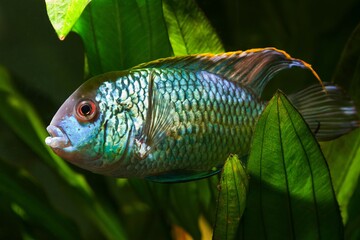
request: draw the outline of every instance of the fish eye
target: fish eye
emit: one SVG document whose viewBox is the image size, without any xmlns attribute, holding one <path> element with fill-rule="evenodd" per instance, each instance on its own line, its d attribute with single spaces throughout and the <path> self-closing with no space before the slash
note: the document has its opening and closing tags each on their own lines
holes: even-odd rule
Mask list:
<svg viewBox="0 0 360 240">
<path fill-rule="evenodd" d="M 89 121 L 93 119 L 96 115 L 96 104 L 91 100 L 82 100 L 84 101 L 80 101 L 76 106 L 76 116 L 79 121 Z"/>
</svg>

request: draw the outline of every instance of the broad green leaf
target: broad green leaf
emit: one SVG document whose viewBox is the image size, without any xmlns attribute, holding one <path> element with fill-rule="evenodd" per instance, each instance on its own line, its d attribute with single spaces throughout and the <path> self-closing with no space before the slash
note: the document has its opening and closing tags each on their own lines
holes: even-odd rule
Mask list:
<svg viewBox="0 0 360 240">
<path fill-rule="evenodd" d="M 236 155 L 234 155 L 229 157 L 225 163 L 221 176 L 219 197 L 218 202 L 215 226 L 214 228 L 213 239 L 225 240 L 228 239 L 236 239 L 236 235 L 238 231 L 239 223 L 245 209 L 246 203 L 246 196 L 248 188 L 248 176 L 245 171 L 240 161 Z"/>
<path fill-rule="evenodd" d="M 278 92 L 271 100 L 258 121 L 255 131 L 248 163 L 248 170 L 250 178 L 247 206 L 242 221 L 240 235 L 242 239 L 343 239 L 343 229 L 339 209 L 332 186 L 331 179 L 327 164 L 316 140 L 305 122 L 283 94 Z"/>
<path fill-rule="evenodd" d="M 171 0 L 165 0 L 163 3 L 164 14 L 172 48 L 175 55 L 183 55 L 199 53 L 208 53 L 206 52 L 217 53 L 225 51 L 221 42 L 214 29 L 210 24 L 205 15 L 194 0 L 185 0 L 181 1 Z"/>
<path fill-rule="evenodd" d="M 68 33 L 69 33 L 76 22 L 87 5 L 91 0 L 45 0 L 48 16 L 60 40 L 64 40 Z"/>
<path fill-rule="evenodd" d="M 161 0 L 155 0 L 151 1 L 145 0 L 97 0 L 90 3 L 86 8 L 74 27 L 74 31 L 80 35 L 84 43 L 89 67 L 90 75 L 95 75 L 110 71 L 127 69 L 141 63 L 163 57 L 172 55 L 171 45 L 168 38 L 167 31 L 163 16 Z"/>
<path fill-rule="evenodd" d="M 357 184 L 360 176 L 360 130 L 358 129 L 349 134 L 333 141 L 320 144 L 321 145 L 325 156 L 329 164 L 330 170 L 332 177 L 334 187 L 340 207 L 344 223 L 348 223 L 348 205 L 354 191 L 356 191 Z M 333 77 L 333 81 L 341 86 L 345 86 L 351 97 L 355 100 L 358 107 L 360 106 L 360 52 L 360 23 L 350 37 L 344 49 L 337 68 Z"/>
</svg>

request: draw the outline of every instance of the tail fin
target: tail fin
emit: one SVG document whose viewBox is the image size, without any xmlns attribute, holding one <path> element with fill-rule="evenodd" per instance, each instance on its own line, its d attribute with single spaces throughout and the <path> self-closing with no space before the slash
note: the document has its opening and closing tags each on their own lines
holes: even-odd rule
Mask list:
<svg viewBox="0 0 360 240">
<path fill-rule="evenodd" d="M 302 115 L 316 137 L 320 141 L 328 141 L 339 137 L 360 126 L 360 121 L 358 113 L 353 101 L 347 96 L 341 88 L 330 83 L 324 83 L 324 88 L 320 85 L 313 85 L 297 93 L 290 95 L 289 99 Z"/>
</svg>

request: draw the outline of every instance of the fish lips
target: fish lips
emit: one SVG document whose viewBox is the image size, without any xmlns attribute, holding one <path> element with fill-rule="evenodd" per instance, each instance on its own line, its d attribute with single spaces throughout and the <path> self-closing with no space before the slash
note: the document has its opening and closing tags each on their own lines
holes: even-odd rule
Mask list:
<svg viewBox="0 0 360 240">
<path fill-rule="evenodd" d="M 61 128 L 53 125 L 49 125 L 47 128 L 47 130 L 50 135 L 50 136 L 45 139 L 45 143 L 53 149 L 63 149 L 72 145 L 68 137 L 63 131 Z"/>
<path fill-rule="evenodd" d="M 69 138 L 66 134 L 61 127 L 56 126 L 52 125 L 47 126 L 47 130 L 50 136 L 45 139 L 45 143 L 53 150 L 53 152 L 62 158 L 78 166 L 87 169 L 83 166 L 87 162 L 95 162 L 101 157 L 100 155 L 92 156 L 84 155 L 81 151 L 77 151 L 72 144 Z"/>
</svg>

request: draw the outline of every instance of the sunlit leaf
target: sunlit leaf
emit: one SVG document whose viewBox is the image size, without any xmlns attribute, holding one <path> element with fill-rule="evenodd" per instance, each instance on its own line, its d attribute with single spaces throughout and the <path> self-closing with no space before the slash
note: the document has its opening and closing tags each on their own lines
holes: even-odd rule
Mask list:
<svg viewBox="0 0 360 240">
<path fill-rule="evenodd" d="M 245 209 L 246 203 L 246 193 L 248 189 L 248 177 L 240 161 L 236 155 L 229 157 L 225 163 L 221 176 L 219 197 L 218 202 L 216 219 L 213 236 L 213 239 L 225 240 L 228 239 L 236 239 L 236 236 L 238 229 L 241 217 Z"/>
<path fill-rule="evenodd" d="M 338 207 L 332 185 L 329 171 L 325 160 L 315 138 L 301 116 L 290 103 L 283 94 L 278 92 L 271 100 L 261 116 L 256 127 L 248 164 L 248 171 L 250 175 L 249 191 L 247 201 L 247 206 L 243 217 L 240 234 L 242 239 L 343 239 L 343 227 Z"/>
<path fill-rule="evenodd" d="M 87 5 L 91 0 L 45 0 L 48 14 L 50 20 L 59 38 L 63 40 L 71 30 L 74 25 Z"/>
<path fill-rule="evenodd" d="M 194 0 L 185 0 L 181 1 L 171 0 L 165 0 L 163 3 L 164 14 L 170 39 L 171 45 L 175 55 L 183 55 L 199 53 L 208 53 L 206 52 L 216 53 L 223 52 L 224 50 L 221 42 L 214 29 L 210 24 L 206 17 Z"/>
<path fill-rule="evenodd" d="M 78 21 L 74 27 L 74 31 L 80 35 L 84 43 L 88 60 L 89 69 L 91 76 L 110 71 L 127 69 L 141 63 L 163 57 L 172 56 L 172 49 L 168 38 L 167 31 L 163 18 L 162 5 L 160 0 L 149 1 L 145 0 L 100 0 L 92 1 L 86 8 Z"/>
</svg>

